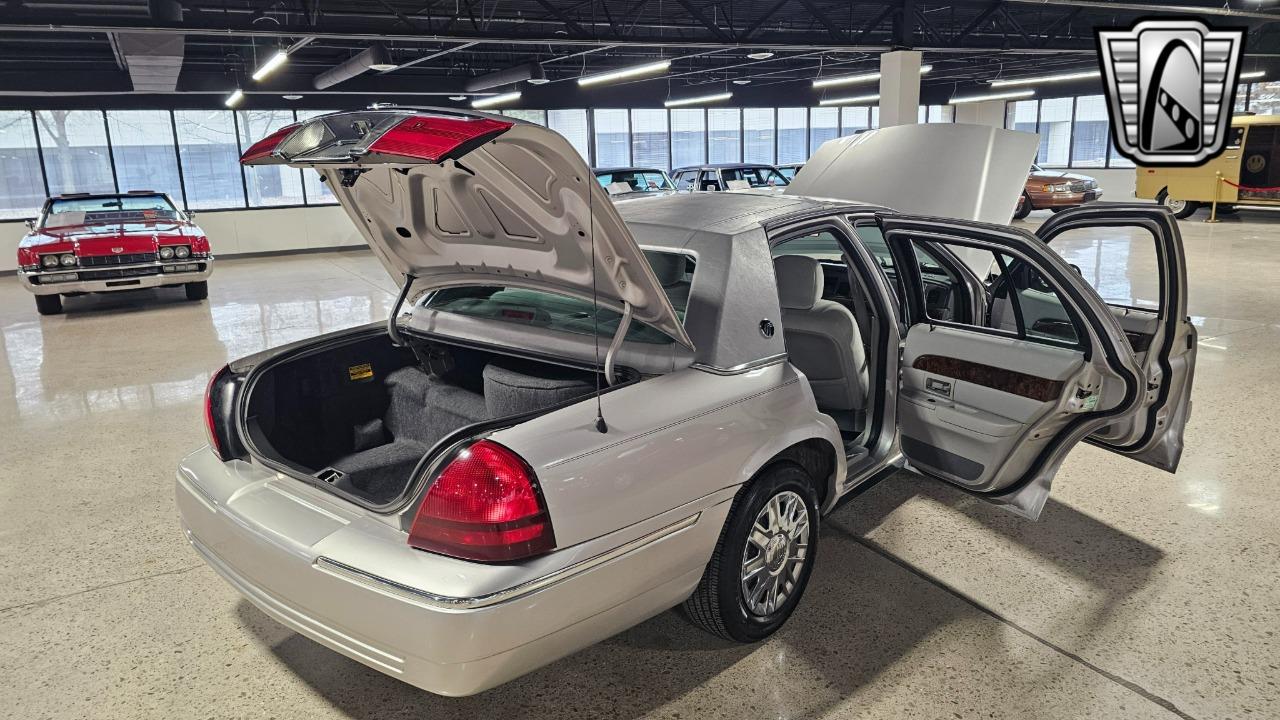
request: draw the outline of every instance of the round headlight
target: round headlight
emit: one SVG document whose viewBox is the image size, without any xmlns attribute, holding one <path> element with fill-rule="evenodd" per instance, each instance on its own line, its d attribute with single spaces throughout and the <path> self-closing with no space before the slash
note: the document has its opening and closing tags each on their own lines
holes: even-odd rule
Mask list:
<svg viewBox="0 0 1280 720">
<path fill-rule="evenodd" d="M 166 260 L 171 259 L 174 255 L 174 248 L 167 246 L 160 248 L 159 253 L 159 258 Z"/>
<path fill-rule="evenodd" d="M 67 267 L 74 266 L 76 263 L 76 257 L 72 254 L 65 254 L 61 256 L 60 261 L 62 266 Z"/>
<path fill-rule="evenodd" d="M 175 254 L 177 258 L 182 259 L 189 257 L 191 253 L 190 248 L 186 246 L 178 246 L 175 250 Z"/>
<path fill-rule="evenodd" d="M 59 260 L 58 256 L 50 254 L 42 256 L 41 263 L 44 267 L 48 268 L 57 267 Z"/>
</svg>

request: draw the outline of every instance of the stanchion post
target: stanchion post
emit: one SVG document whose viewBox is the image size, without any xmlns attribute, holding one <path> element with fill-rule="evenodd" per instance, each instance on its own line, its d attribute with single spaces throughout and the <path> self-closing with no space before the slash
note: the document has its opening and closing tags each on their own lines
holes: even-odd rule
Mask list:
<svg viewBox="0 0 1280 720">
<path fill-rule="evenodd" d="M 1204 222 L 1209 223 L 1215 223 L 1219 222 L 1217 215 L 1217 209 L 1221 192 L 1221 188 L 1223 179 L 1222 173 L 1219 171 L 1215 173 L 1215 188 L 1214 197 L 1211 208 L 1211 216 Z"/>
</svg>

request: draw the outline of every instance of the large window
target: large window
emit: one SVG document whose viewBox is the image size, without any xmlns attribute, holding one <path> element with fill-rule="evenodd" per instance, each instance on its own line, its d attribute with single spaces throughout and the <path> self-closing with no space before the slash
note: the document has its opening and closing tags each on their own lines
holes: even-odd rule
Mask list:
<svg viewBox="0 0 1280 720">
<path fill-rule="evenodd" d="M 245 208 L 244 185 L 238 160 L 240 153 L 236 137 L 233 114 L 229 111 L 180 110 L 174 112 L 181 166 L 186 190 L 187 208 L 194 209 Z"/>
<path fill-rule="evenodd" d="M 565 110 L 548 110 L 548 127 L 564 136 L 590 166 L 589 139 L 590 134 L 586 109 L 567 109 Z"/>
<path fill-rule="evenodd" d="M 1260 82 L 1252 84 L 1248 96 L 1249 110 L 1259 115 L 1269 115 L 1280 114 L 1280 82 Z"/>
<path fill-rule="evenodd" d="M 1066 167 L 1070 161 L 1072 107 L 1073 103 L 1072 98 L 1056 98 L 1043 100 L 1040 104 L 1039 129 L 1040 144 L 1037 157 L 1039 164 L 1049 167 Z"/>
<path fill-rule="evenodd" d="M 815 152 L 824 143 L 839 136 L 839 108 L 832 107 L 810 108 L 810 143 L 809 154 Z"/>
<path fill-rule="evenodd" d="M 1105 167 L 1107 151 L 1109 139 L 1109 124 L 1105 97 L 1100 95 L 1077 97 L 1072 142 L 1072 167 Z"/>
<path fill-rule="evenodd" d="M 670 170 L 670 154 L 668 128 L 668 114 L 666 109 L 632 109 L 632 161 L 635 166 Z"/>
<path fill-rule="evenodd" d="M 140 111 L 107 111 L 107 117 L 118 184 L 121 191 L 154 190 L 167 193 L 179 206 L 183 202 L 182 185 L 179 175 L 176 146 L 169 112 L 161 110 L 144 110 Z"/>
<path fill-rule="evenodd" d="M 627 110 L 617 109 L 598 109 L 593 112 L 596 150 L 596 167 L 623 167 L 631 165 L 629 130 L 629 116 Z"/>
<path fill-rule="evenodd" d="M 24 111 L 0 111 L 0 219 L 35 217 L 46 195 L 37 146 L 36 135 L 31 113 Z"/>
<path fill-rule="evenodd" d="M 871 127 L 870 120 L 869 108 L 865 107 L 845 107 L 841 109 L 841 135 L 851 135 Z"/>
<path fill-rule="evenodd" d="M 772 164 L 775 162 L 775 117 L 773 108 L 747 108 L 743 111 L 744 139 L 744 162 Z"/>
<path fill-rule="evenodd" d="M 1038 106 L 1038 101 L 1032 100 L 1006 103 L 1006 119 L 1005 128 L 1013 130 L 1035 133 L 1036 129 Z"/>
<path fill-rule="evenodd" d="M 734 163 L 742 161 L 742 143 L 741 110 L 734 108 L 708 108 L 708 148 L 709 154 L 708 163 Z"/>
<path fill-rule="evenodd" d="M 807 122 L 808 112 L 806 108 L 778 108 L 778 164 L 802 162 L 808 158 L 807 130 Z"/>
<path fill-rule="evenodd" d="M 54 195 L 83 192 L 116 192 L 103 113 L 99 111 L 73 110 L 44 110 L 35 112 L 41 142 L 50 193 Z"/>
<path fill-rule="evenodd" d="M 705 115 L 703 109 L 675 109 L 670 112 L 672 167 L 678 167 L 706 163 L 707 138 L 705 127 Z"/>
<path fill-rule="evenodd" d="M 502 111 L 503 115 L 539 125 L 543 126 L 547 126 L 547 116 L 545 110 L 514 109 Z"/>
<path fill-rule="evenodd" d="M 250 207 L 265 207 L 304 204 L 301 170 L 282 165 L 251 166 L 244 169 Z M 292 110 L 245 110 L 237 113 L 242 148 L 247 148 L 277 130 L 296 121 Z"/>
</svg>

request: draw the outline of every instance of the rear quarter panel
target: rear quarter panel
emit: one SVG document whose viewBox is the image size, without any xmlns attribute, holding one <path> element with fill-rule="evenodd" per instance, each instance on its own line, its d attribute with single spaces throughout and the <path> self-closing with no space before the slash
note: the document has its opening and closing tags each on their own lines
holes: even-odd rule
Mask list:
<svg viewBox="0 0 1280 720">
<path fill-rule="evenodd" d="M 796 443 L 813 438 L 823 438 L 835 448 L 842 447 L 835 423 L 818 412 L 808 383 L 790 364 L 783 362 L 736 375 L 717 375 L 691 368 L 641 382 L 601 396 L 608 433 L 600 433 L 595 426 L 596 408 L 593 399 L 494 434 L 493 439 L 516 451 L 528 461 L 538 475 L 560 548 L 604 535 L 682 506 L 696 513 L 717 490 L 741 486 L 777 453 Z M 843 452 L 836 452 L 835 485 L 843 482 L 845 467 Z M 815 478 L 816 482 L 829 483 L 833 478 Z"/>
</svg>

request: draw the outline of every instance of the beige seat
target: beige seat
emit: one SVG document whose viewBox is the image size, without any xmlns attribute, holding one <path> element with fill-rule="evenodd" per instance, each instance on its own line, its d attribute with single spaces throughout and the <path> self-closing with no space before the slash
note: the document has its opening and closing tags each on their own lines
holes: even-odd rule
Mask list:
<svg viewBox="0 0 1280 720">
<path fill-rule="evenodd" d="M 784 255 L 773 259 L 782 311 L 782 323 L 785 345 L 791 363 L 806 375 L 814 393 L 819 409 L 826 411 L 864 410 L 868 393 L 868 376 L 866 358 L 858 326 L 853 313 L 839 303 L 821 299 L 824 278 L 821 266 L 815 258 L 798 255 Z"/>
</svg>

